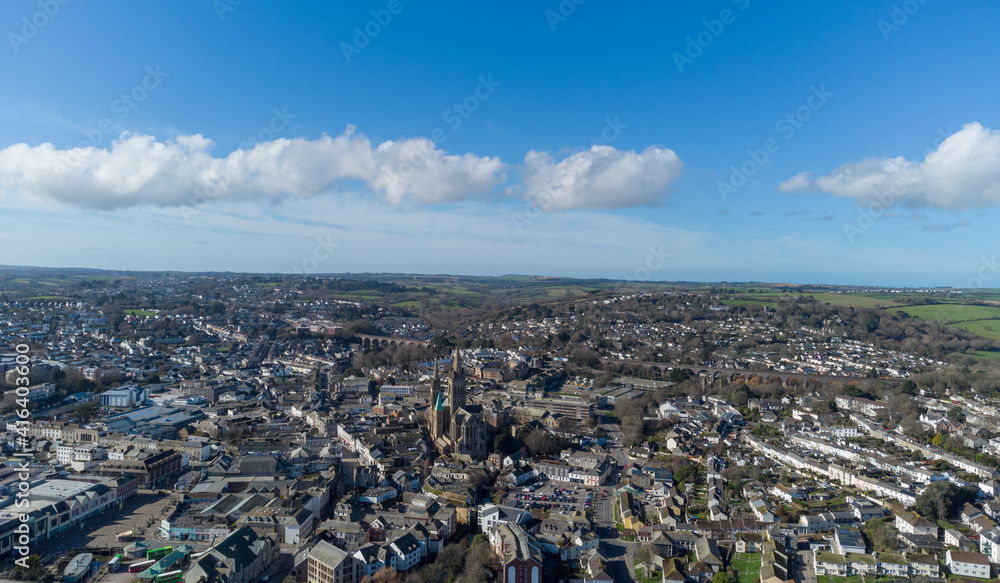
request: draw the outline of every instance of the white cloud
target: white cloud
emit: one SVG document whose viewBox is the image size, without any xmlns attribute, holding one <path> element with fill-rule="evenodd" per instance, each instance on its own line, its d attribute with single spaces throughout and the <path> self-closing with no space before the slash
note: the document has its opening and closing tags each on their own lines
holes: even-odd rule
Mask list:
<svg viewBox="0 0 1000 583">
<path fill-rule="evenodd" d="M 355 180 L 393 205 L 407 200 L 427 204 L 454 202 L 491 194 L 506 181 L 508 166 L 497 157 L 447 154 L 426 137 L 373 144 L 351 126 L 337 137 L 278 139 L 215 157 L 211 140 L 197 134 L 161 141 L 150 135 L 124 133 L 107 148 L 85 147 L 58 149 L 49 143 L 33 146 L 21 143 L 0 150 L 0 193 L 21 204 L 56 201 L 82 208 L 111 209 L 141 206 L 176 207 L 215 201 L 318 195 L 325 192 L 350 190 Z M 523 160 L 521 185 L 510 188 L 548 212 L 580 208 L 601 209 L 654 205 L 667 196 L 670 185 L 683 173 L 684 165 L 673 150 L 652 146 L 639 153 L 606 146 L 595 146 L 557 162 L 549 153 L 530 151 Z"/>
<path fill-rule="evenodd" d="M 549 153 L 532 151 L 526 155 L 522 178 L 524 198 L 534 201 L 543 211 L 555 211 L 576 208 L 621 208 L 656 204 L 668 195 L 668 186 L 683 174 L 684 165 L 673 150 L 650 146 L 641 153 L 632 151 L 620 151 L 610 146 L 595 146 L 590 149 L 572 155 L 557 163 Z"/>
<path fill-rule="evenodd" d="M 890 206 L 900 203 L 907 205 L 957 209 L 1000 205 L 1000 132 L 972 122 L 947 138 L 921 162 L 900 158 L 871 158 L 842 165 L 828 175 L 810 180 L 807 173 L 801 173 L 779 185 L 778 190 L 784 192 L 805 192 L 813 189 L 840 197 L 853 198 L 865 203 L 881 202 Z"/>
<path fill-rule="evenodd" d="M 498 158 L 468 155 L 449 155 L 424 138 L 388 141 L 373 147 L 368 138 L 349 128 L 339 137 L 281 139 L 260 143 L 248 150 L 237 150 L 222 159 L 211 156 L 212 141 L 197 134 L 160 142 L 151 136 L 125 133 L 107 149 L 83 146 L 62 151 L 47 143 L 34 147 L 21 143 L 0 150 L 0 190 L 25 198 L 62 201 L 78 207 L 105 209 L 145 205 L 176 206 L 211 200 L 274 197 L 284 195 L 313 195 L 333 189 L 339 181 L 359 180 L 394 205 L 409 197 L 420 203 L 443 203 L 489 193 L 506 179 L 505 166 Z"/>
<path fill-rule="evenodd" d="M 777 187 L 777 191 L 785 193 L 801 193 L 806 192 L 811 188 L 810 172 L 802 172 L 787 180 L 782 182 Z"/>
</svg>

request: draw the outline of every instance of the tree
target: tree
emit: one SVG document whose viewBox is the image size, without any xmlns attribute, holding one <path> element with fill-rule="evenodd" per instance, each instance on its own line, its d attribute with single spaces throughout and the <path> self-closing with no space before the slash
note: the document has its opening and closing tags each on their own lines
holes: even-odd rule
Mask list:
<svg viewBox="0 0 1000 583">
<path fill-rule="evenodd" d="M 940 433 L 936 435 L 932 440 L 932 444 L 937 447 L 943 447 L 946 442 L 946 438 L 945 434 Z"/>
<path fill-rule="evenodd" d="M 971 486 L 959 487 L 949 481 L 936 481 L 927 486 L 917 497 L 915 509 L 920 514 L 933 520 L 947 520 L 956 515 L 958 510 L 965 504 L 974 501 L 977 496 L 977 489 Z"/>
<path fill-rule="evenodd" d="M 540 455 L 547 456 L 555 454 L 569 446 L 568 440 L 556 437 L 541 429 L 534 429 L 524 437 L 523 441 L 525 447 L 530 455 L 535 456 Z"/>
<path fill-rule="evenodd" d="M 464 567 L 466 548 L 458 544 L 450 544 L 445 546 L 439 554 L 435 562 L 440 562 L 448 572 L 449 577 L 453 579 L 462 573 Z"/>
<path fill-rule="evenodd" d="M 402 583 L 402 578 L 399 572 L 394 568 L 386 566 L 376 572 L 373 576 L 365 577 L 362 581 L 362 583 Z"/>
<path fill-rule="evenodd" d="M 962 408 L 958 406 L 955 406 L 948 410 L 947 414 L 947 418 L 954 423 L 960 423 L 964 422 L 965 418 Z"/>
<path fill-rule="evenodd" d="M 670 372 L 668 377 L 670 382 L 675 383 L 680 383 L 686 381 L 689 377 L 690 372 L 686 369 L 682 368 L 673 368 Z"/>
<path fill-rule="evenodd" d="M 495 437 L 493 445 L 493 452 L 505 457 L 518 450 L 522 446 L 521 442 L 506 432 L 502 432 Z"/>
<path fill-rule="evenodd" d="M 38 581 L 48 574 L 48 580 L 51 581 L 52 577 L 44 567 L 41 556 L 36 554 L 30 554 L 24 563 L 28 566 L 26 569 L 19 564 L 13 571 L 13 578 L 20 580 L 25 580 Z"/>
<path fill-rule="evenodd" d="M 633 557 L 633 563 L 637 566 L 642 566 L 647 569 L 652 560 L 652 550 L 650 544 L 644 544 L 635 550 Z"/>
<path fill-rule="evenodd" d="M 898 548 L 898 544 L 896 540 L 896 530 L 888 521 L 879 519 L 871 519 L 865 525 L 865 532 L 872 544 L 875 550 L 882 552 L 890 552 L 894 551 Z"/>
<path fill-rule="evenodd" d="M 73 408 L 73 416 L 79 421 L 84 422 L 90 419 L 97 414 L 99 408 L 97 402 L 89 401 L 82 403 Z"/>
<path fill-rule="evenodd" d="M 712 583 L 736 583 L 735 577 L 727 572 L 721 571 L 713 575 Z"/>
<path fill-rule="evenodd" d="M 464 569 L 463 575 L 455 580 L 458 583 L 478 583 L 488 580 L 491 574 L 491 567 L 494 561 L 494 556 L 489 544 L 484 541 L 479 541 L 470 546 L 465 556 Z"/>
</svg>

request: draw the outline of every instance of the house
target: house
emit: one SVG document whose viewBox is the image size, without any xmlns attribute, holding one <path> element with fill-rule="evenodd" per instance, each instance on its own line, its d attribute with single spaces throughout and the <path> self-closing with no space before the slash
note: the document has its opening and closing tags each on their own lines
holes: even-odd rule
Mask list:
<svg viewBox="0 0 1000 583">
<path fill-rule="evenodd" d="M 360 547 L 353 555 L 358 560 L 366 565 L 366 569 L 365 575 L 369 577 L 373 576 L 381 569 L 385 567 L 388 554 L 385 548 L 373 543 L 369 543 Z"/>
<path fill-rule="evenodd" d="M 866 546 L 860 534 L 856 529 L 850 528 L 835 528 L 833 551 L 837 554 L 844 555 L 848 553 L 863 554 L 866 552 Z"/>
<path fill-rule="evenodd" d="M 662 583 L 687 583 L 688 580 L 681 564 L 677 559 L 671 558 L 663 561 L 662 572 Z"/>
<path fill-rule="evenodd" d="M 823 513 L 818 515 L 801 515 L 797 532 L 801 534 L 814 534 L 823 531 L 833 530 L 837 525 L 831 513 Z"/>
<path fill-rule="evenodd" d="M 762 499 L 756 499 L 751 501 L 751 506 L 754 513 L 758 520 L 765 522 L 776 522 L 777 520 L 775 513 L 773 511 L 773 507 L 767 502 Z"/>
<path fill-rule="evenodd" d="M 908 563 L 902 555 L 895 553 L 880 553 L 876 559 L 876 563 L 879 573 L 889 576 L 898 577 L 907 577 L 909 573 Z"/>
<path fill-rule="evenodd" d="M 816 575 L 831 575 L 841 577 L 847 577 L 847 565 L 846 556 L 827 552 L 814 552 L 814 560 Z"/>
<path fill-rule="evenodd" d="M 936 537 L 938 528 L 935 524 L 919 515 L 914 512 L 902 513 L 897 515 L 895 521 L 895 527 L 900 533 L 929 535 Z"/>
<path fill-rule="evenodd" d="M 512 467 L 501 474 L 497 479 L 499 482 L 508 486 L 519 486 L 531 480 L 533 476 L 533 473 L 530 467 Z"/>
<path fill-rule="evenodd" d="M 979 540 L 979 548 L 980 552 L 986 555 L 991 563 L 1000 563 L 1000 527 L 986 532 L 980 533 Z"/>
<path fill-rule="evenodd" d="M 959 550 L 964 551 L 973 551 L 977 549 L 976 543 L 959 531 L 955 529 L 945 529 L 944 539 L 945 545 L 955 547 Z"/>
<path fill-rule="evenodd" d="M 410 533 L 406 533 L 385 546 L 390 552 L 390 556 L 387 564 L 399 571 L 405 571 L 417 565 L 426 553 L 425 547 Z"/>
<path fill-rule="evenodd" d="M 484 533 L 488 532 L 494 526 L 504 523 L 509 523 L 521 525 L 531 519 L 531 515 L 528 510 L 516 508 L 511 506 L 500 506 L 493 504 L 482 504 L 478 510 L 478 518 L 480 531 Z"/>
<path fill-rule="evenodd" d="M 990 562 L 987 556 L 981 553 L 958 551 L 949 549 L 946 553 L 946 559 L 945 563 L 952 575 L 972 577 L 984 579 L 989 579 L 991 576 L 991 569 Z"/>
<path fill-rule="evenodd" d="M 997 527 L 997 523 L 991 518 L 985 515 L 981 514 L 973 518 L 970 522 L 970 526 L 975 532 L 979 533 L 991 530 Z"/>
<path fill-rule="evenodd" d="M 791 488 L 782 484 L 777 484 L 771 488 L 771 493 L 775 496 L 790 503 L 794 500 L 801 500 L 806 498 L 806 494 L 801 489 L 795 488 Z"/>
<path fill-rule="evenodd" d="M 884 509 L 870 500 L 863 498 L 851 498 L 849 501 L 851 508 L 855 515 L 856 521 L 864 523 L 871 519 L 884 517 Z"/>
<path fill-rule="evenodd" d="M 580 564 L 581 570 L 587 575 L 583 580 L 587 583 L 614 583 L 614 580 L 608 572 L 608 567 L 606 558 L 595 548 L 588 551 L 580 557 Z"/>
<path fill-rule="evenodd" d="M 860 553 L 846 553 L 845 558 L 849 574 L 853 575 L 858 574 L 872 575 L 877 573 L 877 559 L 872 555 Z"/>
<path fill-rule="evenodd" d="M 936 577 L 940 577 L 940 567 L 937 556 L 929 554 L 922 554 L 914 553 L 907 555 L 907 561 L 911 576 Z"/>
<path fill-rule="evenodd" d="M 905 545 L 910 552 L 936 552 L 944 549 L 944 545 L 935 536 L 923 534 L 917 534 L 897 533 L 896 538 Z"/>
<path fill-rule="evenodd" d="M 963 525 L 967 526 L 971 526 L 972 521 L 976 518 L 984 514 L 970 503 L 966 503 L 962 508 L 960 512 L 960 517 Z"/>
<path fill-rule="evenodd" d="M 696 541 L 695 551 L 697 559 L 699 563 L 705 563 L 713 572 L 717 573 L 725 570 L 725 564 L 722 553 L 714 539 L 706 538 L 701 538 Z"/>
</svg>

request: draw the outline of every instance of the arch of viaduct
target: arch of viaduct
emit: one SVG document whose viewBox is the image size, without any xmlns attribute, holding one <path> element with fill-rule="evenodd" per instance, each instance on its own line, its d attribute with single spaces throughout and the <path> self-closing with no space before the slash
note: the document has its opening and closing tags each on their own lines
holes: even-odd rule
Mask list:
<svg viewBox="0 0 1000 583">
<path fill-rule="evenodd" d="M 903 379 L 880 379 L 865 377 L 855 377 L 831 375 L 821 375 L 782 371 L 753 371 L 745 369 L 718 368 L 655 362 L 603 359 L 606 362 L 641 366 L 652 369 L 659 375 L 666 374 L 670 368 L 681 368 L 695 373 L 706 385 L 719 386 L 745 383 L 750 386 L 757 386 L 767 384 L 780 384 L 784 387 L 806 386 L 811 387 L 866 386 L 877 380 L 888 382 L 901 382 Z"/>
<path fill-rule="evenodd" d="M 360 334 L 358 336 L 361 340 L 362 346 L 366 348 L 373 346 L 394 346 L 413 345 L 426 346 L 431 344 L 427 341 L 405 338 L 381 336 Z"/>
</svg>

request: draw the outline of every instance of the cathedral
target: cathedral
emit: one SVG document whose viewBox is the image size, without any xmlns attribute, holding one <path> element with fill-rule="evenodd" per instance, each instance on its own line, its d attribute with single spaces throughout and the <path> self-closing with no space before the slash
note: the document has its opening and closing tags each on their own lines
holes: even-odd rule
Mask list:
<svg viewBox="0 0 1000 583">
<path fill-rule="evenodd" d="M 482 416 L 482 407 L 478 405 L 467 405 L 466 400 L 466 378 L 462 370 L 460 353 L 456 348 L 453 366 L 448 379 L 447 392 L 443 392 L 436 362 L 434 369 L 430 399 L 431 405 L 429 420 L 431 441 L 438 452 L 443 455 L 454 454 L 465 454 L 478 461 L 483 460 L 487 457 L 487 432 Z"/>
</svg>

